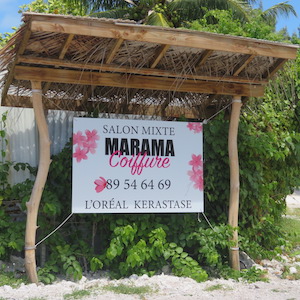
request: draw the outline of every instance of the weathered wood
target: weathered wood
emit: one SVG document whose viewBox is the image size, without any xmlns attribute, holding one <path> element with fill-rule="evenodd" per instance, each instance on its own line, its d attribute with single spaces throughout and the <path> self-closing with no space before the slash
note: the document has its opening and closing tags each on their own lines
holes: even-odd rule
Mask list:
<svg viewBox="0 0 300 300">
<path fill-rule="evenodd" d="M 268 80 L 275 75 L 275 73 L 288 61 L 285 59 L 278 59 L 270 68 L 263 76 L 263 78 L 268 79 Z"/>
<path fill-rule="evenodd" d="M 39 142 L 40 156 L 39 160 L 38 171 L 31 195 L 30 200 L 26 203 L 27 209 L 27 217 L 25 239 L 25 267 L 28 278 L 31 283 L 38 283 L 38 278 L 36 268 L 35 248 L 36 242 L 37 219 L 39 206 L 42 194 L 47 177 L 50 164 L 50 142 L 47 123 L 45 118 L 42 101 L 41 86 L 41 82 L 36 82 L 32 81 L 32 98 L 34 111 L 39 134 Z"/>
<path fill-rule="evenodd" d="M 60 52 L 59 57 L 60 60 L 64 58 L 67 51 L 70 46 L 71 43 L 74 37 L 74 34 L 69 34 Z"/>
<path fill-rule="evenodd" d="M 213 52 L 213 50 L 204 50 L 200 57 L 200 58 L 197 64 L 196 69 L 197 71 L 202 65 L 206 64 L 205 63 L 211 55 Z"/>
<path fill-rule="evenodd" d="M 30 64 L 37 64 L 49 66 L 57 66 L 66 67 L 85 70 L 95 70 L 129 74 L 133 74 L 148 75 L 168 77 L 176 78 L 180 78 L 197 80 L 215 81 L 219 82 L 220 81 L 238 83 L 258 84 L 259 85 L 268 83 L 268 80 L 258 80 L 240 77 L 232 76 L 211 76 L 177 73 L 166 70 L 146 68 L 133 68 L 127 67 L 111 64 L 100 64 L 82 63 L 74 62 L 66 60 L 61 60 L 49 58 L 45 58 L 28 56 L 20 56 L 18 62 Z"/>
<path fill-rule="evenodd" d="M 24 35 L 24 37 L 16 54 L 15 59 L 12 65 L 4 86 L 2 92 L 2 97 L 0 98 L 4 99 L 7 95 L 9 88 L 13 80 L 14 76 L 14 69 L 18 62 L 18 57 L 24 53 L 25 49 L 31 34 L 31 30 L 27 29 Z"/>
<path fill-rule="evenodd" d="M 58 63 L 59 62 L 64 58 L 67 51 L 74 37 L 74 34 L 69 34 L 63 45 L 59 55 Z M 51 82 L 46 82 L 42 89 L 43 93 L 47 93 L 45 92 L 50 88 L 51 84 Z M 57 68 L 61 65 L 59 63 L 54 66 Z"/>
<path fill-rule="evenodd" d="M 200 93 L 231 95 L 237 95 L 257 97 L 264 95 L 264 87 L 256 85 L 232 83 L 221 82 L 217 83 L 197 80 L 188 80 L 182 79 L 181 81 L 175 78 L 167 78 L 151 76 L 147 78 L 143 76 L 137 75 L 126 76 L 121 74 L 107 73 L 89 72 L 43 68 L 20 66 L 16 66 L 15 73 L 15 79 L 37 81 L 37 80 L 71 84 L 93 85 L 102 86 L 118 87 L 157 90 Z"/>
<path fill-rule="evenodd" d="M 192 119 L 198 119 L 199 115 L 191 108 L 167 105 L 170 103 L 166 103 L 164 111 L 164 115 L 162 115 L 161 106 L 157 106 L 153 105 L 145 104 L 130 103 L 128 106 L 128 111 L 134 111 L 141 112 L 145 115 L 154 116 L 152 115 L 164 116 L 170 118 L 176 118 L 182 116 Z M 99 101 L 95 103 L 80 101 L 76 100 L 76 105 L 70 103 L 70 100 L 64 99 L 55 99 L 51 98 L 51 101 L 46 101 L 44 105 L 44 109 L 62 110 L 83 111 L 92 111 L 96 106 L 100 113 L 119 113 L 119 108 L 112 105 L 113 110 L 112 112 L 111 107 L 107 102 Z M 2 104 L 2 106 L 13 107 L 32 108 L 32 102 L 31 97 L 25 96 L 16 96 L 8 95 Z M 217 111 L 210 109 L 208 113 L 211 115 Z"/>
<path fill-rule="evenodd" d="M 235 68 L 233 72 L 233 76 L 238 76 L 252 61 L 256 56 L 254 55 L 247 55 L 243 61 Z"/>
<path fill-rule="evenodd" d="M 162 45 L 155 54 L 153 59 L 150 65 L 151 70 L 152 69 L 156 67 L 159 62 L 163 57 L 170 47 L 170 45 Z"/>
<path fill-rule="evenodd" d="M 35 32 L 39 31 L 63 33 L 109 38 L 113 38 L 159 44 L 165 44 L 203 49 L 207 49 L 208 45 L 210 50 L 236 52 L 246 54 L 252 54 L 266 56 L 279 57 L 289 59 L 295 59 L 298 47 L 291 45 L 281 45 L 277 43 L 246 38 L 221 35 L 204 32 L 194 31 L 169 29 L 123 22 L 118 23 L 114 21 L 109 22 L 101 20 L 92 22 L 89 20 L 81 18 L 66 18 L 61 16 L 49 15 L 48 16 L 35 14 L 25 14 L 24 15 L 31 18 L 31 30 Z"/>
<path fill-rule="evenodd" d="M 113 60 L 115 56 L 122 44 L 124 40 L 122 39 L 117 39 L 113 47 L 108 55 L 106 59 L 106 64 L 110 64 Z"/>
<path fill-rule="evenodd" d="M 241 98 L 237 96 L 233 98 L 229 129 L 228 142 L 229 161 L 230 169 L 230 189 L 229 210 L 229 214 L 228 221 L 229 225 L 234 228 L 234 232 L 232 238 L 234 244 L 230 249 L 229 254 L 231 267 L 236 270 L 240 270 L 239 254 L 238 237 L 238 233 L 237 229 L 238 225 L 239 198 L 240 185 L 239 176 L 238 144 L 237 146 L 238 129 L 241 107 L 242 105 Z"/>
</svg>

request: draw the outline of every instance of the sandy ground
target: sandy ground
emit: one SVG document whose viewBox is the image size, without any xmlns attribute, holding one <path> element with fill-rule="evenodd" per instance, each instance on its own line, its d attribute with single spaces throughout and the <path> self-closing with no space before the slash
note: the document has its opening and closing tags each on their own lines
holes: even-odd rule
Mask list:
<svg viewBox="0 0 300 300">
<path fill-rule="evenodd" d="M 0 287 L 0 300 L 7 299 L 24 299 L 39 300 L 43 299 L 56 300 L 72 299 L 101 300 L 129 300 L 133 299 L 148 300 L 166 300 L 225 299 L 232 300 L 237 299 L 245 300 L 256 299 L 289 300 L 300 299 L 300 280 L 293 280 L 281 279 L 280 276 L 284 263 L 288 263 L 292 267 L 300 266 L 300 262 L 294 260 L 281 263 L 274 261 L 265 261 L 263 264 L 264 269 L 268 271 L 269 282 L 262 282 L 248 283 L 229 280 L 218 279 L 207 281 L 203 283 L 198 283 L 189 278 L 183 278 L 167 275 L 158 275 L 150 278 L 146 275 L 138 277 L 133 275 L 130 278 L 118 280 L 110 280 L 106 278 L 92 278 L 88 279 L 84 276 L 79 282 L 65 281 L 60 281 L 50 285 L 37 284 L 21 285 L 18 289 L 14 289 L 9 286 L 4 286 Z M 153 290 L 152 294 L 138 295 L 133 295 L 115 294 L 102 289 L 108 285 L 119 285 L 122 284 L 136 286 L 150 286 Z M 300 191 L 296 191 L 294 194 L 287 197 L 287 203 L 290 208 L 300 208 Z M 79 290 L 85 290 L 90 291 L 89 295 L 77 298 L 65 295 L 67 295 Z M 211 286 L 217 290 L 210 290 Z"/>
<path fill-rule="evenodd" d="M 80 299 L 115 300 L 139 299 L 148 300 L 167 300 L 182 299 L 186 300 L 195 299 L 240 299 L 244 300 L 251 299 L 270 299 L 274 300 L 293 299 L 300 299 L 300 281 L 285 280 L 274 277 L 269 283 L 262 282 L 250 283 L 244 283 L 231 280 L 214 280 L 203 283 L 198 283 L 191 279 L 160 275 L 149 278 L 150 277 L 144 275 L 135 280 L 125 279 L 115 281 L 111 281 L 104 279 L 88 280 L 84 278 L 78 283 L 67 281 L 63 281 L 47 286 L 42 285 L 38 286 L 34 284 L 24 285 L 19 288 L 14 290 L 7 286 L 1 287 L 0 292 L 0 297 L 7 299 L 43 299 L 60 300 L 64 299 L 64 295 L 73 293 L 75 290 L 88 289 L 92 291 L 91 295 L 85 297 Z M 111 284 L 131 284 L 137 286 L 150 286 L 157 291 L 153 293 L 142 296 L 138 295 L 132 295 L 116 294 L 104 291 L 101 287 Z M 218 285 L 219 289 L 212 291 L 208 291 L 205 289 Z"/>
</svg>

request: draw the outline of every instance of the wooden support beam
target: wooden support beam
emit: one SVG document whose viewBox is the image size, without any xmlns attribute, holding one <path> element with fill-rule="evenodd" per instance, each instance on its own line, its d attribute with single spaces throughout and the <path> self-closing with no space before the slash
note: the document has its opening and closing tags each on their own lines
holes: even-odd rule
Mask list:
<svg viewBox="0 0 300 300">
<path fill-rule="evenodd" d="M 236 83 L 242 83 L 262 85 L 269 83 L 267 80 L 259 80 L 239 77 L 233 76 L 208 76 L 188 74 L 180 74 L 170 71 L 158 69 L 144 68 L 135 68 L 127 67 L 111 64 L 100 64 L 82 63 L 74 62 L 66 60 L 62 60 L 47 58 L 42 58 L 27 56 L 20 56 L 18 62 L 30 64 L 38 64 L 48 66 L 54 66 L 58 65 L 62 67 L 67 67 L 75 69 L 86 70 L 105 71 L 118 73 L 133 74 L 148 75 L 187 79 L 215 81 L 219 82 L 220 81 Z"/>
<path fill-rule="evenodd" d="M 252 61 L 256 56 L 254 55 L 246 55 L 245 59 L 235 68 L 233 72 L 233 76 L 238 76 Z"/>
<path fill-rule="evenodd" d="M 120 113 L 119 109 L 120 105 L 115 105 L 110 102 L 98 101 L 87 102 L 81 101 L 76 100 L 76 105 L 74 100 L 66 99 L 54 99 L 52 98 L 44 102 L 44 109 L 62 110 L 81 111 L 91 111 L 97 108 L 100 113 Z M 165 115 L 161 115 L 162 116 L 173 118 L 179 117 L 183 115 L 187 118 L 194 119 L 198 119 L 199 115 L 194 113 L 194 112 L 191 108 L 175 106 L 170 105 L 165 107 Z M 33 108 L 31 97 L 25 96 L 18 96 L 8 95 L 4 102 L 2 106 L 12 107 Z M 129 111 L 143 112 L 144 115 L 150 115 L 148 116 L 159 115 L 161 112 L 161 106 L 157 105 L 139 104 L 134 104 L 130 103 L 128 106 Z"/>
<path fill-rule="evenodd" d="M 107 57 L 105 62 L 106 64 L 110 64 L 113 60 L 115 56 L 122 44 L 124 40 L 125 39 L 119 38 L 121 39 L 117 39 L 113 47 Z"/>
<path fill-rule="evenodd" d="M 27 217 L 25 239 L 25 267 L 28 278 L 31 283 L 38 283 L 38 278 L 36 268 L 36 260 L 35 256 L 36 242 L 37 219 L 39 206 L 42 194 L 46 181 L 50 164 L 50 141 L 47 124 L 42 103 L 42 97 L 41 82 L 33 81 L 32 84 L 32 95 L 33 107 L 39 134 L 39 144 L 40 156 L 39 160 L 38 171 L 31 195 L 30 200 L 26 203 L 27 209 Z"/>
<path fill-rule="evenodd" d="M 159 62 L 163 57 L 170 47 L 170 45 L 162 45 L 155 54 L 155 55 L 151 64 L 150 63 L 150 68 L 152 69 L 156 67 Z"/>
<path fill-rule="evenodd" d="M 111 22 L 101 20 L 97 21 L 93 19 L 93 22 L 83 18 L 67 18 L 55 15 L 50 15 L 46 17 L 43 15 L 24 13 L 24 17 L 30 17 L 31 21 L 31 29 L 35 32 L 39 31 L 75 34 L 107 38 L 120 38 L 127 40 L 146 42 L 157 44 L 167 44 L 176 46 L 189 47 L 201 49 L 207 49 L 208 45 L 211 50 L 248 54 L 252 54 L 265 56 L 278 57 L 289 59 L 295 59 L 297 52 L 297 46 L 290 45 L 289 47 L 271 42 L 257 40 L 248 38 L 228 36 L 204 32 L 183 30 L 181 31 L 151 26 L 140 25 L 132 23 L 111 21 Z"/>
<path fill-rule="evenodd" d="M 74 34 L 69 34 L 60 52 L 59 57 L 60 60 L 64 58 L 67 51 L 70 46 L 71 43 L 74 37 Z"/>
<path fill-rule="evenodd" d="M 14 61 L 12 65 L 4 86 L 2 92 L 2 101 L 6 97 L 10 86 L 13 80 L 14 76 L 14 69 L 18 62 L 18 57 L 23 54 L 26 48 L 28 41 L 30 37 L 31 33 L 30 29 L 27 29 L 25 32 L 24 36 L 18 50 L 17 51 Z"/>
<path fill-rule="evenodd" d="M 262 86 L 245 84 L 229 83 L 221 82 L 217 83 L 197 80 L 183 80 L 179 81 L 178 79 L 149 76 L 148 77 L 137 75 L 128 76 L 119 74 L 111 73 L 85 72 L 81 71 L 65 70 L 58 69 L 40 68 L 21 66 L 16 66 L 15 73 L 15 78 L 19 80 L 26 80 L 35 81 L 37 80 L 61 83 L 104 86 L 130 88 L 172 91 L 185 92 L 230 95 L 238 95 L 258 97 L 264 95 L 264 87 Z"/>
<path fill-rule="evenodd" d="M 67 51 L 74 37 L 74 34 L 69 34 L 66 40 L 65 41 L 64 45 L 63 45 L 59 55 L 59 59 L 57 60 L 58 62 L 55 66 L 57 69 L 60 66 L 59 61 L 63 59 L 64 58 Z M 50 88 L 51 82 L 46 82 L 43 88 L 43 93 L 46 93 L 49 88 Z"/>
<path fill-rule="evenodd" d="M 213 50 L 209 50 L 207 49 L 208 50 L 204 50 L 200 57 L 200 58 L 196 66 L 196 70 L 200 69 L 201 66 L 205 64 L 205 62 L 206 62 L 213 52 Z"/>
<path fill-rule="evenodd" d="M 237 140 L 238 134 L 238 129 L 240 114 L 240 112 L 242 105 L 241 97 L 237 96 L 233 98 L 232 105 L 232 109 L 231 113 L 229 130 L 228 141 L 229 164 L 230 166 L 230 189 L 229 210 L 229 214 L 228 221 L 229 225 L 234 228 L 234 232 L 232 237 L 233 245 L 230 249 L 229 254 L 231 267 L 236 270 L 240 270 L 239 252 L 238 239 L 238 233 L 237 229 L 238 225 L 239 198 L 240 185 L 239 176 L 238 146 Z"/>
<path fill-rule="evenodd" d="M 285 59 L 277 59 L 277 60 L 263 76 L 263 78 L 268 80 L 273 77 L 278 70 L 285 64 L 287 60 Z"/>
</svg>

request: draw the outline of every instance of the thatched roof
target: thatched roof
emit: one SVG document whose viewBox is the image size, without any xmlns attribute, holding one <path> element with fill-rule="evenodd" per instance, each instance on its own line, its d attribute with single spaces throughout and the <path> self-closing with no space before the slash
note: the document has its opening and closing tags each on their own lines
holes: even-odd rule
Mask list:
<svg viewBox="0 0 300 300">
<path fill-rule="evenodd" d="M 281 68 L 286 61 L 296 57 L 297 46 L 239 37 L 202 32 L 141 25 L 131 21 L 108 19 L 101 19 L 45 14 L 23 13 L 24 24 L 4 48 L 0 50 L 0 70 L 4 76 L 1 80 L 2 88 L 2 106 L 33 107 L 30 100 L 31 90 L 31 81 L 42 81 L 45 108 L 92 111 L 96 109 L 103 112 L 142 114 L 177 115 L 183 114 L 189 117 L 206 118 L 208 106 L 217 109 L 228 103 L 233 95 L 249 97 L 262 96 L 269 79 Z"/>
</svg>

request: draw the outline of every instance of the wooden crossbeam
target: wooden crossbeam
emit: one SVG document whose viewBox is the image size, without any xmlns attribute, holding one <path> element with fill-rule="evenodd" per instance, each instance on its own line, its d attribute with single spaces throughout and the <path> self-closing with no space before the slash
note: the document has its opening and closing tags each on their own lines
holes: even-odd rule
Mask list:
<svg viewBox="0 0 300 300">
<path fill-rule="evenodd" d="M 31 21 L 31 30 L 35 32 L 41 32 L 39 31 L 50 32 L 65 33 L 99 37 L 108 38 L 114 38 L 159 44 L 168 44 L 172 46 L 180 46 L 201 49 L 208 49 L 219 51 L 225 51 L 237 53 L 250 54 L 283 58 L 288 59 L 295 59 L 297 52 L 297 47 L 292 45 L 288 47 L 285 45 L 251 39 L 247 39 L 240 37 L 226 36 L 196 31 L 178 30 L 155 27 L 122 22 L 119 23 L 115 22 L 99 21 L 75 18 L 66 18 L 61 16 L 49 15 L 50 16 L 29 14 Z M 24 14 L 25 18 L 28 15 Z"/>
<path fill-rule="evenodd" d="M 89 110 L 92 111 L 96 106 L 100 113 L 119 113 L 120 105 L 111 105 L 107 102 L 102 101 L 92 102 L 86 102 L 62 99 L 50 99 L 47 101 L 43 101 L 44 108 L 49 109 L 58 110 L 56 109 L 65 110 L 70 110 L 70 106 L 73 111 L 85 111 Z M 134 111 L 141 112 L 145 115 L 159 115 L 172 118 L 179 117 L 183 115 L 187 118 L 193 119 L 195 118 L 199 118 L 199 115 L 195 113 L 192 109 L 186 107 L 170 106 L 166 107 L 164 113 L 162 114 L 160 106 L 139 104 L 133 104 L 129 103 L 128 106 L 128 111 Z M 6 99 L 3 100 L 2 106 L 12 107 L 31 108 L 33 107 L 32 101 L 31 97 L 23 96 L 7 95 Z M 113 112 L 111 108 L 111 107 L 113 107 Z"/>
<path fill-rule="evenodd" d="M 74 34 L 69 34 L 65 41 L 64 45 L 63 45 L 59 55 L 59 59 L 58 62 L 64 58 L 67 51 L 74 37 Z M 46 82 L 44 86 L 43 87 L 43 93 L 44 93 L 50 88 L 51 82 Z M 55 67 L 59 67 L 60 64 L 56 64 Z"/>
<path fill-rule="evenodd" d="M 113 47 L 107 57 L 105 62 L 107 63 L 105 64 L 110 64 L 113 60 L 115 56 L 122 44 L 124 40 L 125 39 L 120 38 L 118 39 L 117 39 Z"/>
<path fill-rule="evenodd" d="M 82 63 L 74 62 L 66 60 L 60 60 L 48 58 L 42 58 L 27 56 L 20 56 L 18 61 L 24 63 L 32 64 L 37 64 L 49 66 L 54 66 L 59 64 L 62 67 L 66 67 L 85 70 L 93 70 L 113 72 L 120 73 L 131 74 L 135 74 L 157 76 L 189 79 L 202 80 L 215 81 L 219 82 L 220 81 L 238 83 L 259 84 L 259 85 L 268 83 L 268 80 L 258 80 L 246 78 L 237 77 L 233 76 L 225 76 L 219 77 L 215 76 L 207 76 L 188 74 L 180 74 L 170 71 L 158 69 L 142 68 L 133 68 L 110 64 L 98 64 Z"/>
<path fill-rule="evenodd" d="M 218 82 L 220 83 L 197 80 L 184 79 L 180 80 L 176 78 L 167 78 L 163 77 L 134 75 L 127 76 L 123 74 L 91 72 L 44 68 L 22 66 L 16 66 L 15 71 L 15 78 L 18 80 L 38 80 L 69 84 L 77 84 L 103 86 L 144 89 L 199 93 L 230 95 L 252 96 L 256 97 L 264 95 L 264 86 L 245 84 Z"/>
<path fill-rule="evenodd" d="M 74 37 L 74 34 L 69 34 L 60 52 L 59 57 L 60 60 L 64 58 L 67 51 Z"/>
<path fill-rule="evenodd" d="M 204 50 L 200 57 L 200 58 L 196 66 L 196 70 L 198 70 L 201 66 L 205 64 L 205 63 L 211 55 L 213 52 L 213 50 Z"/>
<path fill-rule="evenodd" d="M 152 62 L 150 66 L 151 69 L 156 67 L 159 62 L 163 57 L 170 47 L 170 45 L 162 45 L 155 54 L 155 55 Z"/>
<path fill-rule="evenodd" d="M 270 67 L 268 71 L 267 70 L 263 76 L 263 78 L 269 80 L 286 62 L 288 60 L 284 59 L 277 59 L 277 61 Z"/>
<path fill-rule="evenodd" d="M 254 55 L 246 55 L 243 61 L 238 65 L 237 66 L 233 71 L 233 76 L 238 76 L 252 61 L 256 56 Z"/>
</svg>

